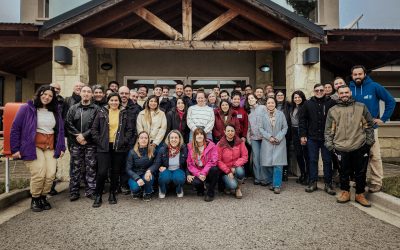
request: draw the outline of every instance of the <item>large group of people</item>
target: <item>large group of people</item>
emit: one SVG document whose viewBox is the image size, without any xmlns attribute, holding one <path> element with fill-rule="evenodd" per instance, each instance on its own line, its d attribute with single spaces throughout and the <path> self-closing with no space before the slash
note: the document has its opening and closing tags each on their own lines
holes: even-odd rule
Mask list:
<svg viewBox="0 0 400 250">
<path fill-rule="evenodd" d="M 289 101 L 284 90 L 274 90 L 272 85 L 254 88 L 250 85 L 243 86 L 237 85 L 231 92 L 217 87 L 208 92 L 200 88 L 193 92 L 192 86 L 177 83 L 172 98 L 168 86 L 155 86 L 150 96 L 148 86 L 139 86 L 136 90 L 120 85 L 115 81 L 110 82 L 107 90 L 101 85 L 89 86 L 79 82 L 74 85 L 72 95 L 64 99 L 60 94 L 60 85 L 56 83 L 40 87 L 32 100 L 21 106 L 14 120 L 11 131 L 11 149 L 14 158 L 21 158 L 31 172 L 32 211 L 49 210 L 51 206 L 46 197 L 49 193 L 56 194 L 54 181 L 57 167 L 57 158 L 62 157 L 67 149 L 70 153 L 70 178 L 69 193 L 71 202 L 80 199 L 80 186 L 84 184 L 84 196 L 93 200 L 93 207 L 101 207 L 107 181 L 109 183 L 109 204 L 117 204 L 119 194 L 131 194 L 133 198 L 150 201 L 156 192 L 161 200 L 169 193 L 175 193 L 178 198 L 184 197 L 184 183 L 192 184 L 198 196 L 204 196 L 205 201 L 214 201 L 216 187 L 221 192 L 241 199 L 243 195 L 241 187 L 246 177 L 253 176 L 253 184 L 267 187 L 277 195 L 282 191 L 282 182 L 288 180 L 290 161 L 290 145 L 293 144 L 294 152 L 300 172 L 297 182 L 306 186 L 305 191 L 310 193 L 317 190 L 319 154 L 323 161 L 324 192 L 336 196 L 333 180 L 334 171 L 339 171 L 341 191 L 336 200 L 342 204 L 350 200 L 350 179 L 356 181 L 356 192 L 355 201 L 366 207 L 371 206 L 365 195 L 367 165 L 371 164 L 371 179 L 370 192 L 377 192 L 381 190 L 383 173 L 377 131 L 378 125 L 388 120 L 394 109 L 395 101 L 386 89 L 367 76 L 365 67 L 358 65 L 351 69 L 351 81 L 347 84 L 341 76 L 326 84 L 316 84 L 313 89 L 314 95 L 308 99 L 300 89 L 293 92 Z M 378 101 L 385 102 L 385 111 L 380 115 Z"/>
</svg>

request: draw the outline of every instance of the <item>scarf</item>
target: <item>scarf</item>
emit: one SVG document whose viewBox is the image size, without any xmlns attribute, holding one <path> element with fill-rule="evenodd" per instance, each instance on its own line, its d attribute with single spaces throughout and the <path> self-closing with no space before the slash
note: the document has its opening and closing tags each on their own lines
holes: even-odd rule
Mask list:
<svg viewBox="0 0 400 250">
<path fill-rule="evenodd" d="M 176 110 L 176 111 L 180 119 L 179 128 L 180 131 L 182 131 L 182 125 L 183 117 L 185 113 L 184 111 L 180 111 L 177 107 Z"/>
<path fill-rule="evenodd" d="M 170 145 L 168 145 L 168 152 L 169 158 L 173 158 L 179 153 L 180 153 L 179 147 L 173 147 Z"/>
</svg>

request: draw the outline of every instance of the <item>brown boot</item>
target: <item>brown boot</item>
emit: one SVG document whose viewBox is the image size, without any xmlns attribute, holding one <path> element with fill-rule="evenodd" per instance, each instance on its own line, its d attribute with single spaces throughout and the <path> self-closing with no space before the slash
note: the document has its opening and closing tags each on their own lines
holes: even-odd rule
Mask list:
<svg viewBox="0 0 400 250">
<path fill-rule="evenodd" d="M 242 199 L 242 195 L 243 197 L 240 187 L 242 185 L 238 184 L 238 186 L 236 190 L 235 191 L 235 197 L 238 199 Z"/>
<path fill-rule="evenodd" d="M 346 191 L 341 191 L 341 194 L 340 192 L 338 199 L 337 197 L 337 202 L 340 203 L 345 203 L 349 201 L 350 201 L 350 192 Z"/>
<path fill-rule="evenodd" d="M 355 201 L 365 207 L 371 207 L 371 205 L 367 199 L 365 197 L 364 193 L 360 193 L 362 194 L 356 194 L 355 199 Z"/>
</svg>

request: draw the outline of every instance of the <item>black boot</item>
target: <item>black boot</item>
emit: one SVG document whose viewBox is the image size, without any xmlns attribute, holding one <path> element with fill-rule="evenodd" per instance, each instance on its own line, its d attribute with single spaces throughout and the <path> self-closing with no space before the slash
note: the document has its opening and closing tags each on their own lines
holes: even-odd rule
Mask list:
<svg viewBox="0 0 400 250">
<path fill-rule="evenodd" d="M 318 189 L 317 186 L 317 182 L 315 181 L 311 182 L 310 183 L 306 189 L 305 190 L 305 191 L 310 193 L 316 191 Z"/>
<path fill-rule="evenodd" d="M 282 181 L 283 181 L 287 182 L 288 180 L 288 166 L 284 166 L 283 170 Z"/>
<path fill-rule="evenodd" d="M 302 184 L 304 181 L 304 176 L 302 173 L 300 176 L 296 181 L 296 183 Z"/>
<path fill-rule="evenodd" d="M 94 202 L 92 206 L 93 208 L 97 208 L 101 206 L 102 202 L 102 194 L 97 194 L 96 193 Z"/>
<path fill-rule="evenodd" d="M 57 181 L 53 181 L 53 183 L 51 189 L 49 193 L 49 195 L 54 196 L 58 194 L 58 193 L 55 189 L 55 188 Z"/>
<path fill-rule="evenodd" d="M 332 185 L 333 184 L 327 184 L 326 182 L 324 189 L 324 191 L 330 195 L 336 195 L 336 193 L 333 188 Z"/>
<path fill-rule="evenodd" d="M 41 198 L 39 197 L 36 198 L 32 197 L 31 206 L 31 210 L 34 212 L 39 212 L 43 211 L 43 207 L 41 202 Z"/>
<path fill-rule="evenodd" d="M 117 200 L 116 195 L 114 191 L 111 191 L 108 199 L 110 205 L 111 204 L 117 204 Z"/>
<path fill-rule="evenodd" d="M 41 196 L 40 199 L 42 206 L 43 210 L 50 210 L 52 208 L 46 197 L 47 196 Z"/>
</svg>

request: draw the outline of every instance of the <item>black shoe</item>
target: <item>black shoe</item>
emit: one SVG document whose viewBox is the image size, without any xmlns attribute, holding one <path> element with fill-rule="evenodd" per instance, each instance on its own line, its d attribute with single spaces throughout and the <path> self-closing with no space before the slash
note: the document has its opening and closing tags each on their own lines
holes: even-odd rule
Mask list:
<svg viewBox="0 0 400 250">
<path fill-rule="evenodd" d="M 143 197 L 143 201 L 149 202 L 150 200 L 151 202 L 152 196 L 151 194 L 150 194 L 144 194 Z"/>
<path fill-rule="evenodd" d="M 93 208 L 97 208 L 101 206 L 102 204 L 102 195 L 98 194 L 96 196 L 95 194 L 95 199 L 93 204 L 92 206 Z"/>
<path fill-rule="evenodd" d="M 79 194 L 71 194 L 70 197 L 70 201 L 72 202 L 77 200 L 81 197 L 80 196 Z"/>
<path fill-rule="evenodd" d="M 282 181 L 283 181 L 287 182 L 288 180 L 288 170 L 286 169 L 283 170 Z"/>
<path fill-rule="evenodd" d="M 50 210 L 52 208 L 50 204 L 47 200 L 46 196 L 41 196 L 40 199 L 42 206 L 43 210 Z"/>
<path fill-rule="evenodd" d="M 34 212 L 39 212 L 43 211 L 43 206 L 41 202 L 41 198 L 40 197 L 34 198 L 32 196 L 31 206 L 31 210 Z"/>
<path fill-rule="evenodd" d="M 56 189 L 51 189 L 49 193 L 48 194 L 52 196 L 54 196 L 58 194 L 58 191 L 54 190 Z"/>
<path fill-rule="evenodd" d="M 253 184 L 256 185 L 260 185 L 261 183 L 257 181 L 253 181 Z"/>
<path fill-rule="evenodd" d="M 124 195 L 129 195 L 130 193 L 130 189 L 126 187 L 121 187 L 121 193 Z"/>
<path fill-rule="evenodd" d="M 131 195 L 133 199 L 138 199 L 143 197 L 143 194 L 140 192 L 135 193 L 131 191 Z"/>
<path fill-rule="evenodd" d="M 300 175 L 300 176 L 296 181 L 296 183 L 302 184 L 304 181 L 304 175 Z"/>
<path fill-rule="evenodd" d="M 108 197 L 109 204 L 117 204 L 117 200 L 115 192 L 110 192 L 109 199 Z"/>
<path fill-rule="evenodd" d="M 336 195 L 336 193 L 333 188 L 331 184 L 325 184 L 324 191 L 330 195 Z"/>
<path fill-rule="evenodd" d="M 268 183 L 261 182 L 261 184 L 260 185 L 264 187 L 271 185 Z"/>
<path fill-rule="evenodd" d="M 204 196 L 204 191 L 197 191 L 197 196 Z"/>
<path fill-rule="evenodd" d="M 96 195 L 93 193 L 94 194 L 90 194 L 86 196 L 88 198 L 92 200 L 95 200 L 96 199 Z"/>
<path fill-rule="evenodd" d="M 206 202 L 210 202 L 214 200 L 214 197 L 212 197 L 208 195 L 206 195 L 204 199 Z"/>
<path fill-rule="evenodd" d="M 317 182 L 315 181 L 313 182 L 311 182 L 305 190 L 305 191 L 310 193 L 316 191 L 318 189 L 317 186 Z"/>
</svg>

